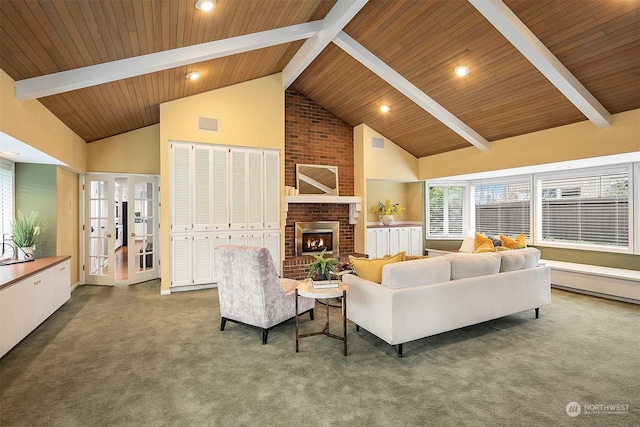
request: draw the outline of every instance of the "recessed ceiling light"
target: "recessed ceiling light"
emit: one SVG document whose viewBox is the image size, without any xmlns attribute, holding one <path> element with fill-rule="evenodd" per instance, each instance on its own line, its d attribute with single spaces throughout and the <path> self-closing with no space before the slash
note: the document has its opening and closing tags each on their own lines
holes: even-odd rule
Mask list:
<svg viewBox="0 0 640 427">
<path fill-rule="evenodd" d="M 455 70 L 456 75 L 460 76 L 461 77 L 468 75 L 470 71 L 468 67 L 466 66 L 456 66 L 454 72 Z"/>
<path fill-rule="evenodd" d="M 384 104 L 380 106 L 380 110 L 384 113 L 386 113 L 390 112 L 391 109 L 389 105 Z"/>
<path fill-rule="evenodd" d="M 196 71 L 192 72 L 191 72 L 186 75 L 186 78 L 190 80 L 194 81 L 198 79 L 200 75 L 200 73 Z"/>
<path fill-rule="evenodd" d="M 197 0 L 195 4 L 196 9 L 206 12 L 212 10 L 215 4 L 215 0 Z"/>
</svg>

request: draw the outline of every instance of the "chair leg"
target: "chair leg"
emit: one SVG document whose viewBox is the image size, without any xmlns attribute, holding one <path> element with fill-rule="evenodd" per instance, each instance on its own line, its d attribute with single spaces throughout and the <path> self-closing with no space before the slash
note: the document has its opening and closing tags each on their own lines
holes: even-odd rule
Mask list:
<svg viewBox="0 0 640 427">
<path fill-rule="evenodd" d="M 226 325 L 227 319 L 223 317 L 221 319 L 220 331 L 224 331 Z"/>
<path fill-rule="evenodd" d="M 359 331 L 360 329 L 359 325 L 356 324 L 356 331 Z"/>
<path fill-rule="evenodd" d="M 264 346 L 267 342 L 268 332 L 270 330 L 266 329 L 262 329 L 262 343 Z"/>
<path fill-rule="evenodd" d="M 312 320 L 313 322 L 314 318 L 314 309 L 311 309 L 309 312 L 310 316 L 310 320 Z"/>
<path fill-rule="evenodd" d="M 402 357 L 403 345 L 404 344 L 399 344 L 395 347 L 397 347 L 397 353 L 398 357 Z"/>
<path fill-rule="evenodd" d="M 536 319 L 539 318 L 539 308 L 535 308 L 535 317 Z"/>
</svg>

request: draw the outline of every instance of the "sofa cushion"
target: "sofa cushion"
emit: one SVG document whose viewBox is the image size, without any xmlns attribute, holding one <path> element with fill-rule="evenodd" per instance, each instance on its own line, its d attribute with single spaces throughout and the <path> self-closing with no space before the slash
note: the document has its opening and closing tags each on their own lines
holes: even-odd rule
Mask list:
<svg viewBox="0 0 640 427">
<path fill-rule="evenodd" d="M 437 283 L 446 282 L 450 281 L 451 267 L 449 259 L 443 256 L 421 259 L 386 265 L 382 269 L 382 285 L 394 289 L 406 288 L 418 285 L 427 285 Z"/>
<path fill-rule="evenodd" d="M 501 237 L 502 244 L 510 249 L 520 249 L 526 247 L 526 237 L 523 233 L 514 238 L 511 238 L 507 236 L 500 234 L 500 239 Z"/>
<path fill-rule="evenodd" d="M 519 270 L 527 268 L 531 268 L 537 266 L 541 252 L 536 248 L 524 248 L 526 249 L 504 251 L 499 253 L 501 260 L 500 272 L 505 272 Z"/>
<path fill-rule="evenodd" d="M 372 259 L 349 256 L 349 259 L 357 275 L 362 278 L 377 283 L 381 283 L 382 279 L 382 268 L 386 265 L 403 261 L 405 254 L 404 250 L 395 255 L 382 258 L 376 258 Z"/>
<path fill-rule="evenodd" d="M 492 274 L 499 273 L 500 269 L 501 259 L 500 255 L 496 253 L 479 253 L 469 254 L 460 253 L 445 255 L 450 260 L 451 266 L 451 280 L 455 280 L 470 277 L 474 277 Z"/>
</svg>

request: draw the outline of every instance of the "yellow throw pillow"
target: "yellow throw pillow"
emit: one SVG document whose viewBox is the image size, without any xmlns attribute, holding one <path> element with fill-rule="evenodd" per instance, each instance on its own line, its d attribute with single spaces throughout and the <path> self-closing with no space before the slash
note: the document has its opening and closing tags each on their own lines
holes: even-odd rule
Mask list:
<svg viewBox="0 0 640 427">
<path fill-rule="evenodd" d="M 382 269 L 384 265 L 393 263 L 403 261 L 405 254 L 404 250 L 395 255 L 383 258 L 376 258 L 372 259 L 349 256 L 349 259 L 357 275 L 362 278 L 377 283 L 381 283 L 382 279 Z"/>
<path fill-rule="evenodd" d="M 491 240 L 488 240 L 482 244 L 481 245 L 476 247 L 474 253 L 495 252 L 496 252 L 496 250 Z"/>
<path fill-rule="evenodd" d="M 511 249 L 518 249 L 526 247 L 526 237 L 523 232 L 514 239 L 504 235 L 500 234 L 500 237 L 502 241 L 503 245 Z"/>
<path fill-rule="evenodd" d="M 480 233 L 476 232 L 475 235 L 475 251 L 482 246 L 487 242 L 491 243 L 491 248 L 493 248 L 493 244 L 490 238 Z"/>
</svg>

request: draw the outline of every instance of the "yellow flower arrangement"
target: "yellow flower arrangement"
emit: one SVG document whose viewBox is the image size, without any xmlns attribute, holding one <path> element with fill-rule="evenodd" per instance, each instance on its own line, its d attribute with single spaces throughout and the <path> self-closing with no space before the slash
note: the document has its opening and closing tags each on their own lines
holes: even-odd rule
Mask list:
<svg viewBox="0 0 640 427">
<path fill-rule="evenodd" d="M 384 203 L 380 202 L 376 205 L 372 206 L 371 212 L 377 215 L 402 215 L 405 209 L 403 206 L 398 203 L 392 204 L 390 200 L 386 200 Z"/>
</svg>

